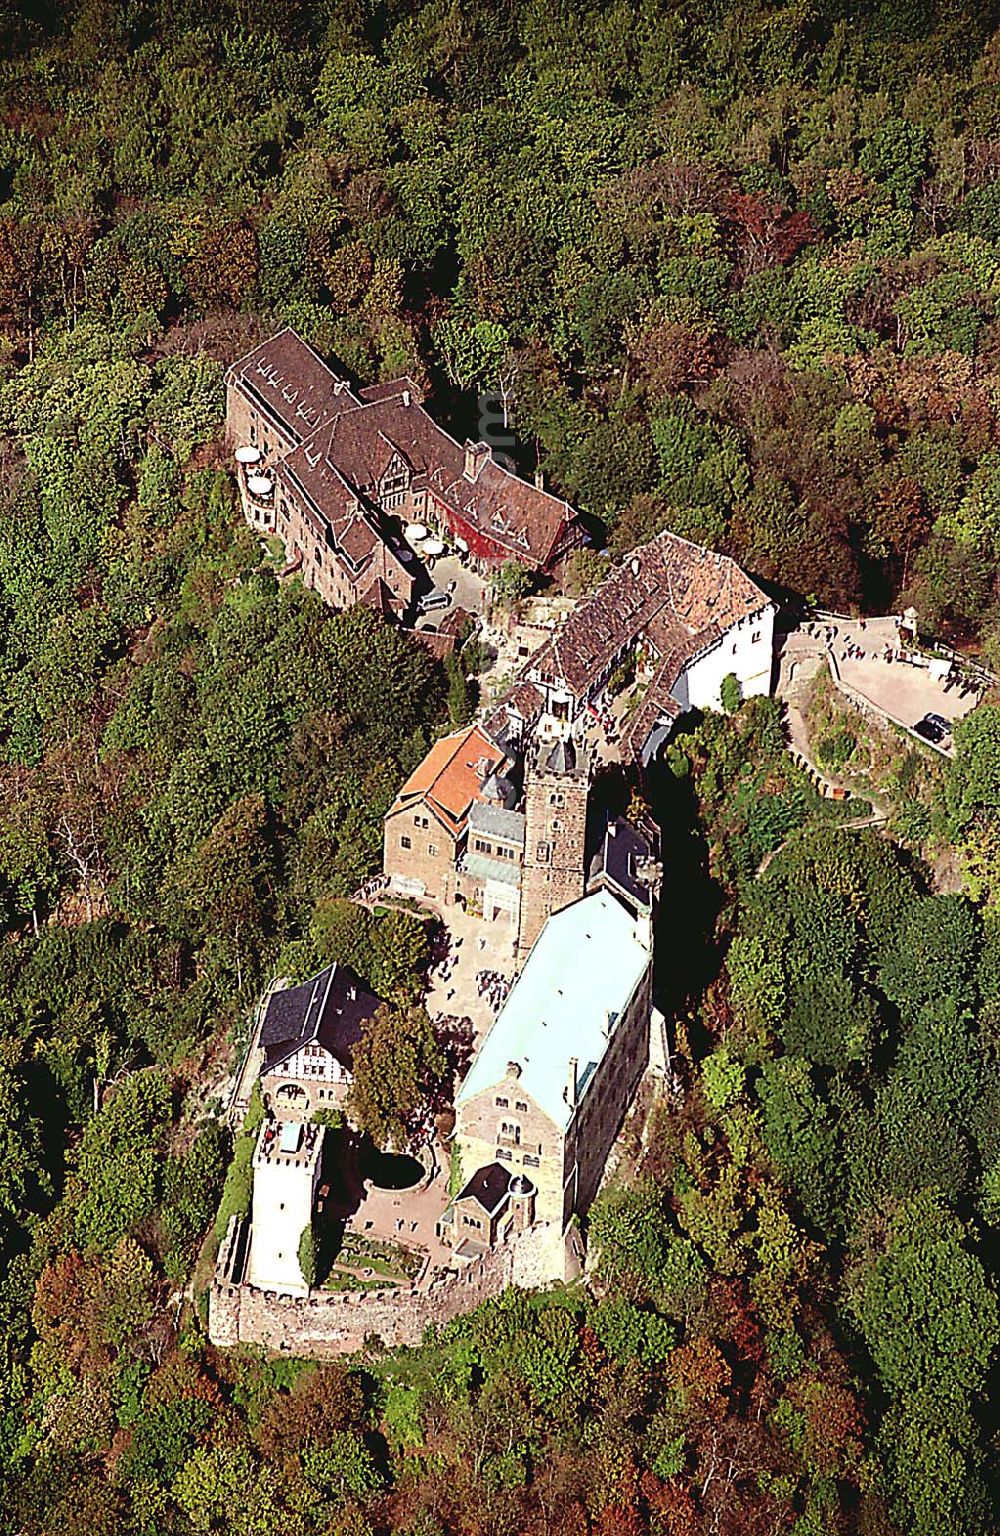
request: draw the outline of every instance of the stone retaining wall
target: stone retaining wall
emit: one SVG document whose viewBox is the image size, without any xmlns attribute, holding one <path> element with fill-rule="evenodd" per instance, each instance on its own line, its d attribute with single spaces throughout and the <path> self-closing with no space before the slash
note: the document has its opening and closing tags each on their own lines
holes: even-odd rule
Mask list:
<svg viewBox="0 0 1000 1536">
<path fill-rule="evenodd" d="M 575 1230 L 563 1237 L 554 1226 L 541 1223 L 452 1276 L 433 1282 L 427 1289 L 387 1288 L 375 1291 L 312 1292 L 308 1297 L 294 1297 L 227 1281 L 221 1265 L 209 1297 L 209 1337 L 220 1348 L 250 1342 L 274 1351 L 324 1358 L 360 1350 L 376 1334 L 387 1348 L 418 1344 L 429 1325 L 441 1325 L 501 1293 L 509 1285 L 532 1288 L 577 1278 L 582 1271 L 583 1244 Z"/>
</svg>

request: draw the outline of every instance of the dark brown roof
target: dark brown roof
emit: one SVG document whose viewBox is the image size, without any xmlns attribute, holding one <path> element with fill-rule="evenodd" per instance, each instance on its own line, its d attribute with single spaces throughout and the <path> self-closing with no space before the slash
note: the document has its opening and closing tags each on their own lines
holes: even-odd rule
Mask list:
<svg viewBox="0 0 1000 1536">
<path fill-rule="evenodd" d="M 353 517 L 337 539 L 340 546 L 356 566 L 369 557 L 382 541 L 377 533 L 366 520 L 360 517 Z"/>
<path fill-rule="evenodd" d="M 398 456 L 408 469 L 413 490 L 426 490 L 445 508 L 443 515 L 458 535 L 477 533 L 511 555 L 539 568 L 547 565 L 565 544 L 567 530 L 575 524 L 575 514 L 568 504 L 518 477 L 495 462 L 485 444 L 468 445 L 470 452 L 435 423 L 423 406 L 423 392 L 407 377 L 366 387 L 356 396 L 293 330 L 286 328 L 232 365 L 226 378 L 269 411 L 296 445 L 274 471 L 285 489 L 293 493 L 321 539 L 329 527 L 335 543 L 355 562 L 384 536 L 374 507 L 378 484 Z M 364 520 L 344 540 L 344 527 L 360 512 Z"/>
<path fill-rule="evenodd" d="M 511 1172 L 496 1161 L 477 1170 L 459 1193 L 456 1200 L 473 1199 L 491 1216 L 497 1212 L 508 1195 L 511 1179 Z"/>
<path fill-rule="evenodd" d="M 339 411 L 358 403 L 345 382 L 339 379 L 307 344 L 291 328 L 286 328 L 232 365 L 227 376 L 230 381 L 237 383 L 267 406 L 294 440 L 300 443 Z"/>
<path fill-rule="evenodd" d="M 476 456 L 473 479 L 465 476 L 465 449 L 432 420 L 409 380 L 362 392 L 363 399 L 331 416 L 293 457 L 296 472 L 320 506 L 328 493 L 341 505 L 344 484 L 359 495 L 370 495 L 396 452 L 410 468 L 414 489 L 427 489 L 455 514 L 515 556 L 534 564 L 545 565 L 575 514 L 568 504 L 526 482 L 497 464 L 486 450 Z"/>
<path fill-rule="evenodd" d="M 460 606 L 455 606 L 445 615 L 437 627 L 441 634 L 457 637 L 468 622 L 473 619 L 473 615 L 467 610 Z"/>
<path fill-rule="evenodd" d="M 423 647 L 437 660 L 443 660 L 454 652 L 456 645 L 456 641 L 453 635 L 444 634 L 432 628 L 407 630 L 411 638 Z"/>
<path fill-rule="evenodd" d="M 361 594 L 360 601 L 388 618 L 394 617 L 395 611 L 393 595 L 381 578 L 376 577 L 365 591 Z"/>
<path fill-rule="evenodd" d="M 484 727 L 489 735 L 510 751 L 511 747 L 519 743 L 525 731 L 537 721 L 543 711 L 544 697 L 534 684 L 522 681 L 516 684 L 499 702 L 485 719 Z"/>
<path fill-rule="evenodd" d="M 526 663 L 525 674 L 563 680 L 576 695 L 581 697 L 612 663 L 617 654 L 641 635 L 647 635 L 661 655 L 656 687 L 667 695 L 686 661 L 709 645 L 734 624 L 766 608 L 769 598 L 732 560 L 667 532 L 636 550 L 587 598 L 581 602 L 553 637 Z"/>
</svg>

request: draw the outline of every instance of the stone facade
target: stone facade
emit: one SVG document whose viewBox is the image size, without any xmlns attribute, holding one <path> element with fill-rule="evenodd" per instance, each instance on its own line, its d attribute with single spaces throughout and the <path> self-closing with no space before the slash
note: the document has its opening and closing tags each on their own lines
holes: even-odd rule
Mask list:
<svg viewBox="0 0 1000 1536">
<path fill-rule="evenodd" d="M 536 1188 L 535 1209 L 536 1220 L 565 1224 L 565 1138 L 562 1131 L 521 1086 L 521 1069 L 517 1062 L 510 1062 L 506 1078 L 459 1108 L 455 1134 L 459 1147 L 463 1176 L 470 1176 L 477 1169 L 498 1161 L 530 1178 Z"/>
<path fill-rule="evenodd" d="M 231 1348 L 241 1344 L 255 1344 L 271 1350 L 318 1358 L 330 1358 L 360 1350 L 372 1336 L 378 1336 L 387 1348 L 419 1345 L 427 1326 L 442 1325 L 498 1295 L 511 1284 L 533 1289 L 557 1282 L 570 1283 L 583 1273 L 583 1244 L 575 1230 L 564 1236 L 560 1228 L 536 1225 L 456 1273 L 427 1286 L 364 1292 L 314 1292 L 301 1297 L 231 1281 L 221 1263 L 209 1297 L 209 1337 L 216 1346 Z M 227 1256 L 233 1244 L 230 1240 L 221 1251 Z"/>
<path fill-rule="evenodd" d="M 460 834 L 441 823 L 424 804 L 390 811 L 384 825 L 383 866 L 395 890 L 402 894 L 425 896 L 442 903 L 447 901 L 451 890 L 460 846 L 464 840 L 464 827 Z"/>
<path fill-rule="evenodd" d="M 590 759 L 584 750 L 558 741 L 554 746 L 539 743 L 529 757 L 525 785 L 525 846 L 521 888 L 517 952 L 523 961 L 551 915 L 576 900 L 584 894 L 588 802 L 590 783 Z"/>
<path fill-rule="evenodd" d="M 257 450 L 253 464 L 240 465 L 239 486 L 245 515 L 256 531 L 277 535 L 284 543 L 290 566 L 332 606 L 345 607 L 360 602 L 401 620 L 411 608 L 417 585 L 428 585 L 420 560 L 403 536 L 405 522 L 431 523 L 473 563 L 487 569 L 515 557 L 537 570 L 548 570 L 584 537 L 573 510 L 563 501 L 513 474 L 481 442 L 461 445 L 433 421 L 416 384 L 406 377 L 352 391 L 292 329 L 286 328 L 232 364 L 227 373 L 227 431 L 236 450 Z"/>
</svg>

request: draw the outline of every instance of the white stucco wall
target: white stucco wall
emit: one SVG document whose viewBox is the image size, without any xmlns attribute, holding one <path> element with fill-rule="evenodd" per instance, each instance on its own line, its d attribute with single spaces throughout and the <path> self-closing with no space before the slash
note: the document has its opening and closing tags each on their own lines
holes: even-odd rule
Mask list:
<svg viewBox="0 0 1000 1536">
<path fill-rule="evenodd" d="M 324 1047 L 314 1046 L 309 1049 L 302 1047 L 276 1069 L 279 1076 L 300 1081 L 307 1086 L 312 1083 L 337 1083 L 350 1080 L 349 1075 L 341 1065 Z"/>
<path fill-rule="evenodd" d="M 264 1159 L 258 1152 L 254 1159 L 254 1174 L 251 1239 L 247 1278 L 250 1284 L 264 1290 L 272 1290 L 301 1295 L 308 1293 L 297 1256 L 303 1230 L 311 1219 L 320 1172 L 323 1132 L 320 1128 L 315 1155 L 308 1161 L 276 1158 Z"/>
<path fill-rule="evenodd" d="M 774 607 L 769 605 L 762 613 L 742 621 L 728 630 L 715 647 L 685 667 L 671 693 L 683 708 L 716 709 L 721 708 L 720 689 L 723 678 L 732 672 L 739 679 L 744 697 L 769 694 L 770 690 L 773 650 Z"/>
</svg>

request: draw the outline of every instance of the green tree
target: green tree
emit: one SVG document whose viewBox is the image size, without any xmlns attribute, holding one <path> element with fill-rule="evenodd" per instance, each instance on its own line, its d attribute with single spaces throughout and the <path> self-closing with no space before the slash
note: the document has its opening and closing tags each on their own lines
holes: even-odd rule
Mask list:
<svg viewBox="0 0 1000 1536">
<path fill-rule="evenodd" d="M 298 1247 L 298 1259 L 303 1278 L 307 1286 L 311 1289 L 316 1285 L 318 1276 L 316 1239 L 312 1221 L 302 1231 Z"/>
<path fill-rule="evenodd" d="M 529 568 L 516 560 L 511 559 L 506 561 L 490 575 L 490 585 L 495 598 L 503 607 L 512 607 L 532 592 L 535 584 L 535 578 Z"/>
<path fill-rule="evenodd" d="M 379 1146 L 403 1147 L 418 1136 L 422 1122 L 437 1104 L 446 1081 L 448 1062 L 425 1010 L 415 1006 L 382 1004 L 368 1024 L 354 1049 L 351 1086 L 347 1106 L 352 1119 Z"/>
</svg>

